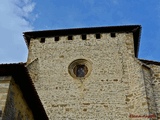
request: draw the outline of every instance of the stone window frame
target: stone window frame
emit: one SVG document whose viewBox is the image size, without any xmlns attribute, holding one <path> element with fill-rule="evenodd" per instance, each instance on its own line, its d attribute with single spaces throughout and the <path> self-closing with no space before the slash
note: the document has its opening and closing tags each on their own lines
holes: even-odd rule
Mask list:
<svg viewBox="0 0 160 120">
<path fill-rule="evenodd" d="M 70 64 L 68 68 L 68 71 L 71 76 L 76 79 L 84 79 L 90 75 L 92 70 L 92 64 L 89 60 L 83 59 L 77 59 L 72 62 Z M 75 72 L 75 67 L 79 66 L 80 65 L 84 65 L 86 68 L 86 72 L 84 76 L 85 77 L 77 77 L 76 73 Z"/>
</svg>

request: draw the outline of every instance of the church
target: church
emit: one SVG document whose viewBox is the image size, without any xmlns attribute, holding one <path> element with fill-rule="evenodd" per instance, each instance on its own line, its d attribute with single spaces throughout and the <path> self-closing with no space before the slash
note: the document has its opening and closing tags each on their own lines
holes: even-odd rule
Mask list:
<svg viewBox="0 0 160 120">
<path fill-rule="evenodd" d="M 141 25 L 127 25 L 125 26 L 117 26 L 82 28 L 52 30 L 25 32 L 23 34 L 28 50 L 28 58 L 26 63 L 13 64 L 15 63 L 7 64 L 0 64 L 0 119 L 5 120 L 128 120 L 132 119 L 141 120 L 143 119 L 148 120 L 160 120 L 160 62 L 138 59 L 138 54 L 140 42 L 141 30 Z"/>
</svg>

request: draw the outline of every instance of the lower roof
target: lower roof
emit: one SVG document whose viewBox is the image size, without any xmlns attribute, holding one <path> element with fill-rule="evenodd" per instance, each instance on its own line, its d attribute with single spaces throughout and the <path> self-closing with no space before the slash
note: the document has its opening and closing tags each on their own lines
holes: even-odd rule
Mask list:
<svg viewBox="0 0 160 120">
<path fill-rule="evenodd" d="M 20 87 L 21 91 L 23 94 L 23 96 L 31 110 L 32 110 L 33 115 L 35 120 L 48 120 L 47 114 L 46 113 L 40 100 L 35 88 L 34 87 L 34 86 L 28 72 L 27 68 L 24 65 L 26 64 L 0 64 L 0 76 L 12 76 L 16 84 Z"/>
</svg>

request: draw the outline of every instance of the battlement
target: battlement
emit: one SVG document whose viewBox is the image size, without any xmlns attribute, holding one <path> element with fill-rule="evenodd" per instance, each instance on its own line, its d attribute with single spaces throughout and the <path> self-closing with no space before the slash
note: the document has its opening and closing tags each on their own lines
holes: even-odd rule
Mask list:
<svg viewBox="0 0 160 120">
<path fill-rule="evenodd" d="M 64 36 L 59 36 L 53 37 L 53 40 L 57 42 L 58 41 L 63 40 L 63 38 L 61 37 L 65 37 L 66 40 L 78 40 L 76 39 L 83 40 L 89 40 L 90 39 L 89 35 L 90 36 L 90 34 L 88 35 L 89 34 L 83 34 L 81 35 L 72 35 Z M 99 40 L 104 38 L 104 34 L 98 33 L 94 34 L 92 34 L 93 37 L 91 38 L 95 39 Z M 40 43 L 45 43 L 46 38 L 44 37 L 42 38 L 40 38 Z M 116 33 L 107 33 L 111 35 L 109 36 L 113 38 L 116 37 Z"/>
<path fill-rule="evenodd" d="M 100 27 L 82 28 L 65 29 L 55 30 L 48 30 L 42 31 L 26 32 L 24 33 L 24 37 L 27 45 L 29 48 L 30 43 L 32 40 L 36 40 L 38 39 L 41 43 L 45 43 L 47 37 L 48 38 L 52 38 L 53 41 L 57 41 L 56 42 L 61 40 L 62 37 L 64 40 L 73 40 L 77 39 L 86 40 L 94 38 L 97 39 L 103 39 L 103 35 L 101 34 L 110 34 L 110 37 L 116 37 L 116 34 L 119 33 L 132 33 L 133 35 L 135 55 L 137 57 L 138 55 L 139 43 L 141 28 L 141 26 L 137 25 L 131 25 L 129 26 L 116 26 L 104 27 Z M 91 33 L 92 35 L 92 37 L 88 37 Z M 75 36 L 79 36 L 80 37 L 75 37 Z M 65 35 L 65 39 L 64 38 Z"/>
</svg>

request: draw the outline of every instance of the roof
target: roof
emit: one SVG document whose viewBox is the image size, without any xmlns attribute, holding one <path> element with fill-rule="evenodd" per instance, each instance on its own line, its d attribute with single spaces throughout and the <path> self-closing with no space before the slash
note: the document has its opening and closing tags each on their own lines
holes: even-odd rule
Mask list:
<svg viewBox="0 0 160 120">
<path fill-rule="evenodd" d="M 140 61 L 148 65 L 152 65 L 150 64 L 155 65 L 159 65 L 160 67 L 160 62 L 154 61 L 149 60 L 139 59 Z"/>
<path fill-rule="evenodd" d="M 46 113 L 40 100 L 35 88 L 34 87 L 34 86 L 28 72 L 27 68 L 24 65 L 26 64 L 0 64 L 0 76 L 12 76 L 15 82 L 20 88 L 23 94 L 24 98 L 26 101 L 28 105 L 32 111 L 33 115 L 35 120 L 40 120 L 40 119 L 44 120 L 48 120 L 47 114 Z"/>
<path fill-rule="evenodd" d="M 141 26 L 139 25 L 128 25 L 124 26 L 116 26 L 102 27 L 98 27 L 84 28 L 80 28 L 66 29 L 52 30 L 38 31 L 28 32 L 24 32 L 24 37 L 28 47 L 30 43 L 30 39 L 33 38 L 42 38 L 47 37 L 62 36 L 71 35 L 86 34 L 103 33 L 125 33 L 123 32 L 127 33 L 132 32 L 134 37 L 134 44 L 135 52 L 135 56 L 138 57 L 139 45 L 141 30 Z"/>
</svg>

